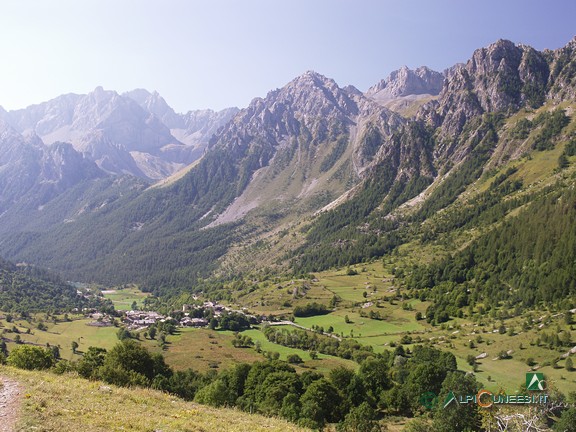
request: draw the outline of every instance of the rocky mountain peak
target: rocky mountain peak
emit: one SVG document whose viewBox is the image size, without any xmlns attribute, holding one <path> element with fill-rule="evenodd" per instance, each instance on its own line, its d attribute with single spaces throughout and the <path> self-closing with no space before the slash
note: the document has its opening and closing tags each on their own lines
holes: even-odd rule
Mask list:
<svg viewBox="0 0 576 432">
<path fill-rule="evenodd" d="M 124 93 L 123 95 L 133 100 L 144 109 L 159 118 L 169 129 L 184 128 L 185 126 L 183 118 L 176 113 L 168 104 L 162 96 L 156 91 L 150 92 L 144 89 L 136 89 L 132 91 Z"/>
<path fill-rule="evenodd" d="M 305 130 L 319 141 L 324 140 L 330 124 L 352 125 L 351 117 L 357 116 L 359 108 L 355 99 L 364 97 L 354 95 L 340 88 L 334 80 L 313 71 L 308 71 L 291 81 L 283 87 L 269 92 L 265 98 L 255 98 L 248 107 L 240 111 L 218 136 L 212 145 L 235 146 L 245 149 L 249 142 L 259 141 L 275 147 L 287 137 L 297 137 Z"/>
<path fill-rule="evenodd" d="M 444 76 L 442 73 L 434 71 L 425 66 L 421 66 L 415 70 L 411 70 L 407 66 L 403 66 L 395 71 L 391 72 L 389 76 L 372 87 L 366 93 L 367 96 L 379 101 L 385 101 L 401 97 L 426 94 L 435 96 L 439 94 L 443 86 Z"/>
<path fill-rule="evenodd" d="M 522 49 L 510 41 L 501 39 L 491 45 L 476 50 L 471 58 L 466 65 L 466 68 L 471 75 L 477 75 L 492 76 L 503 72 L 505 73 L 515 68 L 517 69 L 520 63 L 522 55 Z"/>
<path fill-rule="evenodd" d="M 272 111 L 282 107 L 289 107 L 296 113 L 306 116 L 323 116 L 327 118 L 335 116 L 339 117 L 357 114 L 358 108 L 356 104 L 349 93 L 340 88 L 334 80 L 326 77 L 314 71 L 308 71 L 293 80 L 281 89 L 270 93 L 267 97 L 265 102 L 269 104 Z"/>
<path fill-rule="evenodd" d="M 22 137 L 7 121 L 0 116 L 0 147 L 3 143 L 6 144 L 12 141 L 23 141 Z"/>
<path fill-rule="evenodd" d="M 153 96 L 153 93 L 152 93 L 145 89 L 139 88 L 123 93 L 122 95 L 130 98 L 140 105 L 141 105 L 145 104 L 147 100 Z"/>
<path fill-rule="evenodd" d="M 546 52 L 546 57 L 550 59 L 550 77 L 548 97 L 556 100 L 571 99 L 576 98 L 576 80 L 574 77 L 576 69 L 576 36 L 572 40 L 567 43 L 564 47 L 554 51 L 550 51 Z"/>
<path fill-rule="evenodd" d="M 308 71 L 294 79 L 287 84 L 277 92 L 284 95 L 291 94 L 299 94 L 305 91 L 311 91 L 316 92 L 329 90 L 328 91 L 333 94 L 338 90 L 340 90 L 338 86 L 334 80 L 326 77 L 325 76 L 313 71 Z"/>
<path fill-rule="evenodd" d="M 499 40 L 488 46 L 476 50 L 466 64 L 457 65 L 449 70 L 438 102 L 438 108 L 426 105 L 418 115 L 419 118 L 426 118 L 436 126 L 442 125 L 440 136 L 449 140 L 459 134 L 468 120 L 485 112 L 512 112 L 525 105 L 536 108 L 545 101 L 549 75 L 549 66 L 543 54 L 530 47 L 515 44 L 507 40 Z"/>
</svg>

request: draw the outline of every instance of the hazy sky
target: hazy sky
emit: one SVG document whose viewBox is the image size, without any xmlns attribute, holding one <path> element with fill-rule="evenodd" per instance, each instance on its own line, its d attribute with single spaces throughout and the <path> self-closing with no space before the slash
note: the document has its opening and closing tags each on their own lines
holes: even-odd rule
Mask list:
<svg viewBox="0 0 576 432">
<path fill-rule="evenodd" d="M 179 112 L 202 108 L 245 107 L 253 97 L 262 96 L 308 70 L 314 70 L 336 80 L 341 86 L 352 84 L 363 91 L 402 65 L 413 68 L 423 65 L 439 70 L 467 60 L 474 50 L 502 38 L 531 45 L 538 49 L 562 47 L 576 34 L 576 1 L 502 0 L 419 0 L 197 0 L 1 0 L 0 5 L 0 105 L 7 109 L 20 108 L 67 93 L 86 93 L 98 86 L 123 92 L 135 88 L 155 89 Z"/>
</svg>

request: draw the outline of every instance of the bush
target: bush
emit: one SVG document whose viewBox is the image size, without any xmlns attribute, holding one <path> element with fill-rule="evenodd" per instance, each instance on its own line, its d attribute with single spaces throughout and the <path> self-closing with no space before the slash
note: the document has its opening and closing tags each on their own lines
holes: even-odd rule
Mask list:
<svg viewBox="0 0 576 432">
<path fill-rule="evenodd" d="M 50 368 L 54 363 L 54 358 L 51 350 L 35 346 L 26 345 L 22 345 L 14 348 L 10 353 L 7 360 L 8 365 L 23 369 L 32 370 L 41 370 Z"/>
<path fill-rule="evenodd" d="M 357 407 L 352 408 L 345 418 L 337 427 L 338 432 L 377 432 L 382 430 L 376 419 L 377 417 L 375 412 L 367 402 L 364 402 Z"/>
<path fill-rule="evenodd" d="M 318 315 L 328 314 L 330 311 L 325 305 L 314 302 L 308 304 L 304 306 L 299 306 L 295 308 L 293 312 L 294 316 L 299 317 L 308 317 Z"/>
<path fill-rule="evenodd" d="M 100 378 L 109 383 L 124 386 L 149 386 L 152 380 L 159 374 L 168 377 L 173 373 L 165 363 L 161 354 L 151 355 L 148 350 L 131 339 L 127 339 L 117 344 L 105 355 L 103 363 L 98 370 L 98 374 Z"/>
<path fill-rule="evenodd" d="M 244 335 L 237 334 L 235 338 L 232 342 L 232 345 L 237 348 L 244 348 L 254 346 L 254 342 L 252 338 L 248 336 Z"/>
<path fill-rule="evenodd" d="M 97 372 L 99 367 L 103 365 L 107 351 L 103 348 L 101 348 L 90 346 L 80 361 L 76 365 L 77 370 L 80 376 L 88 379 L 96 377 Z"/>
<path fill-rule="evenodd" d="M 54 367 L 53 372 L 60 375 L 66 373 L 76 372 L 76 364 L 66 360 L 59 360 Z"/>
<path fill-rule="evenodd" d="M 287 359 L 288 363 L 295 364 L 303 363 L 303 361 L 301 357 L 299 355 L 295 354 L 291 354 L 287 356 Z"/>
</svg>

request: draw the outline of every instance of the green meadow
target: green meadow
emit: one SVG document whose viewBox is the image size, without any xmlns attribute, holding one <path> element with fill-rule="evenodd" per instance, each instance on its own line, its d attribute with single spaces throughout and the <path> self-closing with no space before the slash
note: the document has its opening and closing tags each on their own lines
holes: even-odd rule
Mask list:
<svg viewBox="0 0 576 432">
<path fill-rule="evenodd" d="M 145 298 L 150 295 L 139 290 L 137 286 L 129 286 L 125 288 L 105 290 L 103 292 L 104 297 L 112 301 L 114 305 L 115 309 L 123 311 L 132 309 L 132 305 L 135 301 L 139 308 L 142 307 Z"/>
<path fill-rule="evenodd" d="M 38 330 L 38 321 L 15 320 L 11 323 L 7 323 L 5 319 L 0 320 L 0 329 L 10 330 L 14 327 L 18 328 L 19 333 L 9 332 L 4 332 L 4 337 L 11 340 L 7 344 L 9 350 L 16 345 L 13 341 L 18 334 L 22 342 L 43 346 L 50 345 L 60 347 L 60 354 L 63 359 L 72 360 L 78 359 L 82 352 L 90 346 L 96 346 L 108 349 L 112 348 L 118 341 L 116 334 L 118 329 L 115 327 L 99 327 L 88 325 L 94 320 L 83 318 L 74 318 L 70 321 L 53 323 L 48 321 L 44 322 L 47 328 L 46 330 Z M 73 341 L 78 343 L 77 354 L 73 354 L 71 346 Z"/>
</svg>

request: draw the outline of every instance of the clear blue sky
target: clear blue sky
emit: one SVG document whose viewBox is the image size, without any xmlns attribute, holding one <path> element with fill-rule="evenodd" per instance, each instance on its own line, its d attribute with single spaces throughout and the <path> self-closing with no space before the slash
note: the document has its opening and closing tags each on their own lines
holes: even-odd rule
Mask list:
<svg viewBox="0 0 576 432">
<path fill-rule="evenodd" d="M 531 45 L 538 49 L 562 47 L 576 34 L 576 0 L 490 0 L 474 1 L 452 0 L 201 0 L 2 0 L 0 4 L 0 105 L 7 109 L 19 108 L 67 93 L 87 93 L 99 85 L 122 92 L 135 88 L 157 89 L 178 112 L 202 108 L 245 107 L 253 97 L 264 96 L 269 90 L 280 87 L 307 70 L 314 70 L 334 79 L 342 86 L 350 84 L 364 90 L 402 65 L 413 68 L 423 65 L 439 70 L 467 60 L 474 50 L 502 38 Z"/>
</svg>

